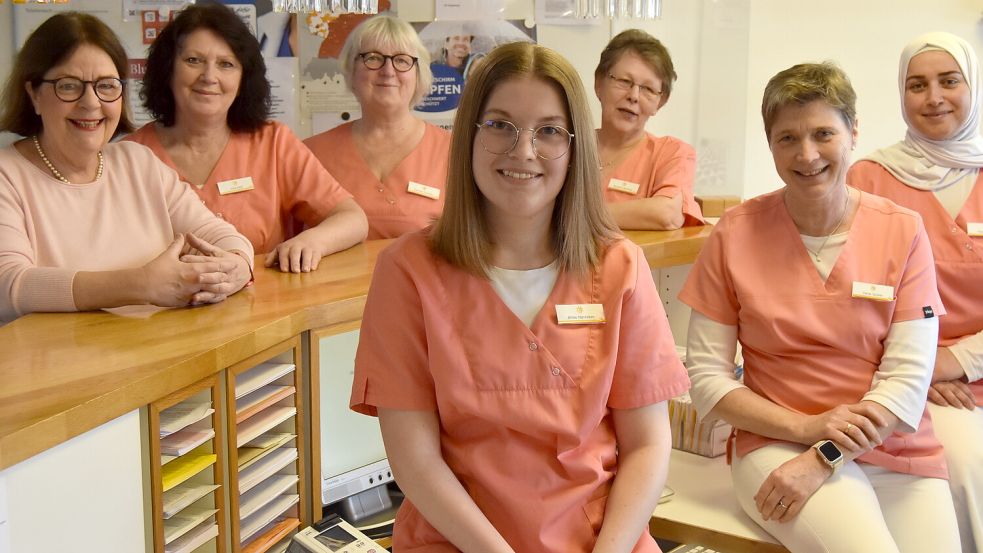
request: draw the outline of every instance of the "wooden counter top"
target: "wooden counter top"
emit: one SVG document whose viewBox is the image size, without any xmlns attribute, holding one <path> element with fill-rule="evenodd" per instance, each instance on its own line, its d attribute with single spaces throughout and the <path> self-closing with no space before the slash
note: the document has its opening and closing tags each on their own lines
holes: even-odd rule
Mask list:
<svg viewBox="0 0 983 553">
<path fill-rule="evenodd" d="M 199 380 L 267 348 L 310 329 L 360 319 L 376 256 L 390 241 L 370 241 L 324 259 L 315 273 L 298 275 L 257 268 L 255 285 L 214 306 L 161 310 L 140 317 L 101 312 L 27 315 L 0 328 L 0 469 L 4 469 Z M 641 245 L 652 268 L 692 263 L 712 227 L 693 227 L 663 232 L 628 232 L 629 238 Z"/>
</svg>

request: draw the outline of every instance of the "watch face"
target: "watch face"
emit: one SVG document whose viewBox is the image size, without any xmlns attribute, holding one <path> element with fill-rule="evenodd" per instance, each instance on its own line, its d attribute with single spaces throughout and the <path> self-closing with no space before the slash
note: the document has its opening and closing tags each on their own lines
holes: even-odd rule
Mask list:
<svg viewBox="0 0 983 553">
<path fill-rule="evenodd" d="M 842 453 L 834 443 L 830 441 L 826 441 L 819 445 L 818 450 L 829 463 L 836 462 L 842 458 Z"/>
</svg>

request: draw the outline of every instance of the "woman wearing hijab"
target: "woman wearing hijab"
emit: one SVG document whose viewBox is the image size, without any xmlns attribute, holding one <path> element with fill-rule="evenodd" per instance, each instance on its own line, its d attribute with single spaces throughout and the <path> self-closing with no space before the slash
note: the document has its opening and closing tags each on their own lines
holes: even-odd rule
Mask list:
<svg viewBox="0 0 983 553">
<path fill-rule="evenodd" d="M 887 198 L 921 214 L 932 246 L 940 295 L 948 314 L 939 319 L 939 340 L 928 404 L 937 436 L 943 444 L 964 552 L 976 552 L 983 544 L 983 477 L 977 467 L 983 466 L 983 410 L 975 408 L 983 404 L 983 250 L 983 186 L 979 177 L 983 162 L 983 137 L 979 136 L 981 93 L 978 61 L 971 44 L 949 33 L 929 33 L 916 38 L 902 52 L 899 68 L 899 87 L 907 130 L 904 140 L 876 151 L 850 168 L 847 179 L 852 186 Z"/>
</svg>

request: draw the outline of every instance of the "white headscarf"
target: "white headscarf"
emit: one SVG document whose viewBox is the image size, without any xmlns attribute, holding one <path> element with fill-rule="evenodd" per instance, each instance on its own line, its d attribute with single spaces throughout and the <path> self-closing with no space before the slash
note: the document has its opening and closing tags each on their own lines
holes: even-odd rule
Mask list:
<svg viewBox="0 0 983 553">
<path fill-rule="evenodd" d="M 924 136 L 912 126 L 904 109 L 902 113 L 908 129 L 904 140 L 886 148 L 875 151 L 866 158 L 880 164 L 903 183 L 920 190 L 940 190 L 971 175 L 975 175 L 983 165 L 983 139 L 980 135 L 981 88 L 979 67 L 974 48 L 963 39 L 948 33 L 934 32 L 919 36 L 905 47 L 900 58 L 898 83 L 903 107 L 908 66 L 914 56 L 927 51 L 945 51 L 955 59 L 970 90 L 971 105 L 967 118 L 952 136 L 943 140 L 932 140 Z"/>
</svg>

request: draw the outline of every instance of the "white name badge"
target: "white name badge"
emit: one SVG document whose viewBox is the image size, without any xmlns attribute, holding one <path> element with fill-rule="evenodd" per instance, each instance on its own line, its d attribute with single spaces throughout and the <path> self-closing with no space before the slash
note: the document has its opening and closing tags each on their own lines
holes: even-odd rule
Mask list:
<svg viewBox="0 0 983 553">
<path fill-rule="evenodd" d="M 608 187 L 609 189 L 634 195 L 638 193 L 640 186 L 638 183 L 634 183 L 620 179 L 613 178 L 610 179 Z"/>
<path fill-rule="evenodd" d="M 408 192 L 435 200 L 439 199 L 441 191 L 440 189 L 412 181 L 409 181 L 407 189 Z"/>
<path fill-rule="evenodd" d="M 983 237 L 983 222 L 967 222 L 967 232 L 969 236 L 976 237 Z"/>
<path fill-rule="evenodd" d="M 255 189 L 254 188 L 252 177 L 242 177 L 240 178 L 223 181 L 217 183 L 218 188 L 221 195 L 231 194 Z"/>
<path fill-rule="evenodd" d="M 852 297 L 867 299 L 878 301 L 895 301 L 894 288 L 891 286 L 854 281 L 852 287 Z"/>
<path fill-rule="evenodd" d="M 558 324 L 601 324 L 606 322 L 602 304 L 579 304 L 561 305 L 559 304 L 555 306 Z"/>
</svg>

